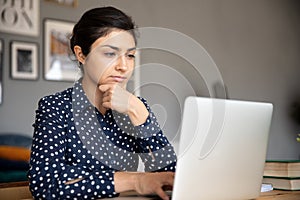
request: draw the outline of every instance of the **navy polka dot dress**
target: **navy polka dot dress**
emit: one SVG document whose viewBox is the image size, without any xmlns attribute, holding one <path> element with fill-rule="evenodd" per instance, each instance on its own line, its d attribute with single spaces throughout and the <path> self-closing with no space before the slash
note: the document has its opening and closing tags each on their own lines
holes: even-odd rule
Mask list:
<svg viewBox="0 0 300 200">
<path fill-rule="evenodd" d="M 114 189 L 114 173 L 117 171 L 136 171 L 138 167 L 139 157 L 143 162 L 145 167 L 145 171 L 175 171 L 176 165 L 176 156 L 173 148 L 167 139 L 163 134 L 154 115 L 144 99 L 140 98 L 150 113 L 145 123 L 139 126 L 133 126 L 128 116 L 109 110 L 103 115 L 90 104 L 82 88 L 80 81 L 77 81 L 74 86 L 59 93 L 42 98 L 39 102 L 34 125 L 34 133 L 31 151 L 30 168 L 28 175 L 31 193 L 35 199 L 96 199 L 110 197 L 114 197 L 118 195 Z"/>
</svg>

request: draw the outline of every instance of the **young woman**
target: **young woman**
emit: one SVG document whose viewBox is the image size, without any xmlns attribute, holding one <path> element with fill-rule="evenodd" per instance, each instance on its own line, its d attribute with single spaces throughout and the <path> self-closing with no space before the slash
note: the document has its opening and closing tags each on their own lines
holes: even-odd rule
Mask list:
<svg viewBox="0 0 300 200">
<path fill-rule="evenodd" d="M 83 75 L 72 87 L 58 93 L 44 97 L 39 102 L 34 125 L 34 132 L 31 157 L 30 163 L 31 167 L 28 173 L 30 184 L 30 189 L 34 198 L 39 199 L 93 199 L 117 196 L 121 192 L 133 190 L 141 194 L 151 194 L 155 193 L 163 199 L 168 199 L 163 187 L 172 187 L 173 183 L 176 164 L 176 157 L 173 148 L 160 129 L 156 119 L 145 99 L 135 96 L 126 90 L 126 86 L 134 68 L 134 63 L 136 47 L 136 36 L 134 30 L 135 26 L 130 17 L 114 7 L 102 7 L 92 9 L 86 12 L 74 27 L 70 43 L 73 51 L 79 63 Z M 145 172 L 137 172 L 139 158 L 144 162 Z"/>
</svg>

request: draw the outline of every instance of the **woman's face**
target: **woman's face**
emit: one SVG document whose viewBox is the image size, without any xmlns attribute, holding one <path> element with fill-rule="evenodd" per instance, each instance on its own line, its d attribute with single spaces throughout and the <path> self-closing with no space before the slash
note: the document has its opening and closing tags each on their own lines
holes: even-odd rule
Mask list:
<svg viewBox="0 0 300 200">
<path fill-rule="evenodd" d="M 84 70 L 84 78 L 90 79 L 93 83 L 97 85 L 110 84 L 119 84 L 125 88 L 127 83 L 131 76 L 134 68 L 135 60 L 135 56 L 136 46 L 135 41 L 132 35 L 128 32 L 121 30 L 114 30 L 109 34 L 96 40 L 92 45 L 90 53 L 87 56 L 83 64 Z"/>
</svg>

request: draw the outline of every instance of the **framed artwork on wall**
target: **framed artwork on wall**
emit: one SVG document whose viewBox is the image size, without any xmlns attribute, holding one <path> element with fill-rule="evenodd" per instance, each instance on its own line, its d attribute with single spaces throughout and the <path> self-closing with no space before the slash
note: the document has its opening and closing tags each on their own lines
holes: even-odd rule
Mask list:
<svg viewBox="0 0 300 200">
<path fill-rule="evenodd" d="M 45 0 L 43 1 L 54 3 L 60 5 L 73 7 L 77 7 L 78 5 L 78 0 Z"/>
<path fill-rule="evenodd" d="M 3 92 L 3 78 L 2 80 L 3 74 L 3 52 L 4 46 L 3 41 L 4 40 L 0 39 L 0 104 L 2 104 Z"/>
<path fill-rule="evenodd" d="M 79 77 L 80 71 L 75 60 L 75 58 L 70 48 L 69 43 L 70 38 L 74 24 L 75 23 L 65 21 L 50 19 L 46 19 L 44 22 L 44 77 L 46 80 L 59 81 L 74 81 Z"/>
<path fill-rule="evenodd" d="M 12 41 L 11 44 L 11 78 L 15 79 L 32 80 L 36 80 L 38 77 L 38 47 L 37 43 L 26 42 L 16 41 Z"/>
<path fill-rule="evenodd" d="M 0 20 L 0 31 L 10 33 L 22 35 L 35 36 L 39 36 L 39 19 L 40 1 L 36 0 L 7 0 L 1 1 L 0 12 L 1 15 Z"/>
</svg>

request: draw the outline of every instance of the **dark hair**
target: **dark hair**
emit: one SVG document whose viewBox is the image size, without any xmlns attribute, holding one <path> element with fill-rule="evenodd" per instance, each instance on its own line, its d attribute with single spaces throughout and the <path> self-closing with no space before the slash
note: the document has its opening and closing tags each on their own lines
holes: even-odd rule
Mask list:
<svg viewBox="0 0 300 200">
<path fill-rule="evenodd" d="M 134 31 L 135 25 L 131 17 L 126 14 L 120 10 L 110 6 L 108 7 L 104 7 L 94 8 L 85 12 L 80 19 L 75 25 L 73 29 L 72 36 L 70 40 L 70 46 L 74 54 L 74 46 L 80 46 L 84 55 L 87 55 L 90 51 L 91 45 L 99 38 L 107 35 L 114 29 L 128 30 L 133 36 L 136 43 L 136 35 Z"/>
</svg>

